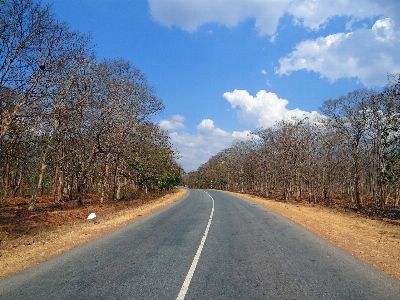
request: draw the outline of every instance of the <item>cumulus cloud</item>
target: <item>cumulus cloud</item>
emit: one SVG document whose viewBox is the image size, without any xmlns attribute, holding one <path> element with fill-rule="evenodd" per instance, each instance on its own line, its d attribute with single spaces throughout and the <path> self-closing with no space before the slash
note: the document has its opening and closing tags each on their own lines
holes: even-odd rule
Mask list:
<svg viewBox="0 0 400 300">
<path fill-rule="evenodd" d="M 397 52 L 400 46 L 400 33 L 395 31 L 395 25 L 394 21 L 388 18 L 376 20 L 371 29 L 361 28 L 348 33 L 339 33 L 302 42 L 297 45 L 294 51 L 279 60 L 280 67 L 276 69 L 276 74 L 289 74 L 294 71 L 302 70 L 313 71 L 319 73 L 321 77 L 328 78 L 332 83 L 340 78 L 358 78 L 365 86 L 383 85 L 387 83 L 387 73 L 395 73 L 400 72 L 400 57 Z"/>
<path fill-rule="evenodd" d="M 178 26 L 184 30 L 191 32 L 197 30 L 199 26 L 209 23 L 216 23 L 224 25 L 229 28 L 233 28 L 248 18 L 255 18 L 255 28 L 262 34 L 272 35 L 275 33 L 279 20 L 284 14 L 291 0 L 263 0 L 265 1 L 252 0 L 242 1 L 230 0 L 148 0 L 151 14 L 155 20 L 168 27 L 174 26 Z"/>
<path fill-rule="evenodd" d="M 290 119 L 293 117 L 301 118 L 306 117 L 313 118 L 319 115 L 317 112 L 306 112 L 299 109 L 290 110 L 285 107 L 288 105 L 288 100 L 279 98 L 275 93 L 267 92 L 264 90 L 259 91 L 254 97 L 244 90 L 235 90 L 232 92 L 227 92 L 223 94 L 223 97 L 231 104 L 233 108 L 239 108 L 238 113 L 238 117 L 244 122 L 252 124 L 258 127 L 268 127 L 283 119 Z"/>
<path fill-rule="evenodd" d="M 180 157 L 179 162 L 186 171 L 196 170 L 201 164 L 207 162 L 210 157 L 217 154 L 218 152 L 231 146 L 233 141 L 237 139 L 244 140 L 249 137 L 250 131 L 244 131 L 240 132 L 236 131 L 230 133 L 215 126 L 214 122 L 209 119 L 203 119 L 197 126 L 197 134 L 190 134 L 186 132 L 180 133 L 175 131 L 170 133 L 169 135 L 174 146 L 180 153 L 181 159 Z"/>
<path fill-rule="evenodd" d="M 316 32 L 338 17 L 344 17 L 346 31 L 315 39 L 301 42 L 296 46 L 295 50 L 279 60 L 280 67 L 275 72 L 279 74 L 289 74 L 294 71 L 303 70 L 314 71 L 333 82 L 340 78 L 356 78 L 366 86 L 380 86 L 386 84 L 386 74 L 399 72 L 400 57 L 397 53 L 400 45 L 400 0 L 306 0 L 195 0 L 148 0 L 151 14 L 155 20 L 166 26 L 176 26 L 188 31 L 196 31 L 202 24 L 213 23 L 221 24 L 231 28 L 237 26 L 246 19 L 254 19 L 256 28 L 260 35 L 271 35 L 270 41 L 274 43 L 278 30 L 279 20 L 286 15 L 291 16 L 295 24 Z M 371 28 L 352 28 L 364 20 L 374 20 L 379 18 Z"/>
<path fill-rule="evenodd" d="M 234 140 L 247 140 L 251 134 L 251 130 L 237 131 L 229 132 L 215 126 L 214 120 L 208 119 L 203 119 L 196 127 L 198 133 L 194 134 L 178 131 L 170 131 L 169 135 L 172 143 L 176 149 L 180 152 L 180 157 L 179 162 L 186 171 L 196 170 L 203 163 L 207 162 L 211 156 L 215 155 L 220 151 L 224 149 L 229 148 Z M 302 118 L 306 117 L 313 119 L 320 115 L 316 112 L 306 112 L 299 109 L 287 110 L 288 100 L 279 98 L 275 93 L 267 92 L 264 90 L 259 91 L 255 96 L 250 95 L 246 90 L 235 90 L 232 92 L 227 92 L 222 95 L 238 112 L 238 117 L 243 121 L 258 127 L 268 127 L 283 119 L 290 119 L 293 117 Z M 169 128 L 184 128 L 184 117 L 177 115 L 173 115 L 170 120 L 162 120 L 159 125 L 164 124 L 164 129 Z"/>
<path fill-rule="evenodd" d="M 201 121 L 201 122 L 197 127 L 199 134 L 203 135 L 221 137 L 225 137 L 229 136 L 229 133 L 219 128 L 215 128 L 214 122 L 212 120 L 208 119 L 205 119 Z"/>
<path fill-rule="evenodd" d="M 182 129 L 185 127 L 183 123 L 185 119 L 183 116 L 177 115 L 173 115 L 170 120 L 161 120 L 159 123 L 159 125 L 162 129 L 167 130 L 169 131 L 178 129 Z"/>
<path fill-rule="evenodd" d="M 337 16 L 346 16 L 357 20 L 384 15 L 395 17 L 398 10 L 398 0 L 343 0 L 339 1 L 335 0 L 244 0 L 239 1 L 233 0 L 148 0 L 150 12 L 154 19 L 166 26 L 178 26 L 184 30 L 191 31 L 196 31 L 199 26 L 208 23 L 217 23 L 222 24 L 230 28 L 237 26 L 241 22 L 250 18 L 255 19 L 255 26 L 261 35 L 274 35 L 278 27 L 279 19 L 287 14 L 294 18 L 295 23 L 313 30 L 317 30 L 324 26 L 333 18 Z"/>
<path fill-rule="evenodd" d="M 335 0 L 310 0 L 306 1 L 302 0 L 291 0 L 287 10 L 288 14 L 293 16 L 296 24 L 301 25 L 312 30 L 316 31 L 323 27 L 333 18 L 339 16 L 343 16 L 350 17 L 354 20 L 359 20 L 372 18 L 384 14 L 388 12 L 387 5 L 378 0 L 360 0 L 356 1 L 352 0 L 343 0 L 339 1 Z"/>
</svg>

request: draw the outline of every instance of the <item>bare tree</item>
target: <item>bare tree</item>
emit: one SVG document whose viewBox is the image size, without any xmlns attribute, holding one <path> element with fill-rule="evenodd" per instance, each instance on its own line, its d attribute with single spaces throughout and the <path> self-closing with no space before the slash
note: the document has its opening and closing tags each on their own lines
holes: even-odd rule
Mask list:
<svg viewBox="0 0 400 300">
<path fill-rule="evenodd" d="M 335 100 L 326 100 L 320 110 L 330 119 L 325 119 L 342 134 L 347 138 L 348 142 L 347 147 L 352 155 L 354 172 L 353 170 L 355 194 L 355 200 L 357 207 L 362 205 L 360 157 L 360 149 L 361 143 L 368 129 L 368 101 L 376 92 L 372 90 L 363 89 L 348 93 L 348 95 Z"/>
<path fill-rule="evenodd" d="M 151 122 L 150 117 L 163 109 L 163 105 L 142 73 L 125 60 L 105 60 L 99 64 L 91 51 L 90 38 L 69 30 L 67 25 L 54 19 L 49 6 L 33 0 L 10 0 L 0 6 L 0 173 L 1 200 L 20 191 L 26 194 L 33 190 L 29 210 L 33 210 L 39 193 L 52 193 L 55 201 L 61 201 L 67 196 L 70 201 L 76 194 L 78 203 L 82 204 L 85 191 L 100 193 L 100 201 L 106 201 L 109 191 L 114 199 L 120 199 L 122 184 L 130 180 L 146 188 L 157 190 L 169 188 L 180 181 L 182 169 L 176 164 L 176 155 L 165 132 Z M 137 164 L 143 167 L 139 170 L 132 170 L 130 163 L 136 154 Z"/>
<path fill-rule="evenodd" d="M 12 91 L 14 95 L 11 102 L 7 102 L 9 108 L 1 111 L 0 140 L 4 138 L 13 123 L 19 120 L 35 117 L 34 110 L 41 110 L 41 101 L 46 95 L 46 87 L 50 76 L 59 70 L 59 64 L 63 64 L 63 58 L 70 49 L 71 35 L 77 35 L 69 31 L 66 25 L 58 22 L 53 18 L 49 6 L 44 6 L 32 0 L 11 0 L 0 6 L 0 87 L 6 87 Z M 6 99 L 2 96 L 0 100 L 3 106 Z"/>
</svg>

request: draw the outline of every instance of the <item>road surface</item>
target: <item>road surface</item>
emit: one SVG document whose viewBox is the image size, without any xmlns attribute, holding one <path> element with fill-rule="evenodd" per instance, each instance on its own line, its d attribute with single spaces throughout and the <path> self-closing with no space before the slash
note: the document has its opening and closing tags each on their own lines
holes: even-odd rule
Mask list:
<svg viewBox="0 0 400 300">
<path fill-rule="evenodd" d="M 75 249 L 30 269 L 0 281 L 0 299 L 234 299 L 400 299 L 400 281 L 393 278 L 366 264 L 289 220 L 248 201 L 226 193 L 212 190 L 190 190 L 184 199 L 165 209 L 90 243 Z"/>
</svg>

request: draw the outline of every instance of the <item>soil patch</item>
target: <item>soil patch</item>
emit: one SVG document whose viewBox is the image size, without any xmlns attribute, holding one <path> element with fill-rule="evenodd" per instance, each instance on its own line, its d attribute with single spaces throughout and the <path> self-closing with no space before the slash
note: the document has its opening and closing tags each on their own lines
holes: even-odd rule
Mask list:
<svg viewBox="0 0 400 300">
<path fill-rule="evenodd" d="M 188 192 L 183 189 L 176 189 L 171 193 L 163 195 L 156 199 L 150 200 L 115 201 L 102 204 L 96 199 L 85 199 L 85 206 L 77 207 L 75 203 L 55 204 L 40 198 L 35 211 L 31 213 L 27 210 L 29 199 L 18 198 L 9 200 L 7 206 L 0 209 L 0 279 L 20 271 L 26 269 L 115 230 L 168 206 L 181 199 Z M 96 214 L 96 218 L 92 220 L 87 220 L 88 215 L 92 212 Z"/>
<path fill-rule="evenodd" d="M 400 280 L 400 226 L 392 221 L 383 219 L 372 219 L 367 216 L 348 211 L 340 210 L 311 204 L 279 202 L 274 200 L 269 200 L 257 196 L 237 193 L 232 193 L 238 196 L 242 197 L 261 205 L 276 212 L 285 217 L 290 219 L 367 263 Z"/>
</svg>

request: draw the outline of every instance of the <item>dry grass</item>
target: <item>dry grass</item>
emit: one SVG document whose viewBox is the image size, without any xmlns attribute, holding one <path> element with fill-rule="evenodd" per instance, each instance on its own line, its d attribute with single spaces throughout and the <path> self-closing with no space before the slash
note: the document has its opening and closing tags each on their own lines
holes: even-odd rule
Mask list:
<svg viewBox="0 0 400 300">
<path fill-rule="evenodd" d="M 299 204 L 279 202 L 251 195 L 247 195 L 235 193 L 237 195 L 252 201 L 276 212 L 292 220 L 362 260 L 368 263 L 400 280 L 400 226 L 379 220 L 375 220 L 350 212 L 339 211 L 325 207 L 305 204 Z"/>
<path fill-rule="evenodd" d="M 97 238 L 168 206 L 181 199 L 188 191 L 179 189 L 158 199 L 139 203 L 135 205 L 125 205 L 125 207 L 108 205 L 90 205 L 81 209 L 55 210 L 49 212 L 32 214 L 30 215 L 36 221 L 31 223 L 32 227 L 36 222 L 45 222 L 44 229 L 27 232 L 13 239 L 7 238 L 7 234 L 1 232 L 2 238 L 0 246 L 0 278 L 8 276 L 19 271 L 30 267 Z M 97 217 L 96 219 L 89 221 L 85 219 L 92 211 L 96 213 Z M 62 221 L 65 224 L 57 224 Z M 23 231 L 27 231 L 22 225 Z"/>
</svg>

